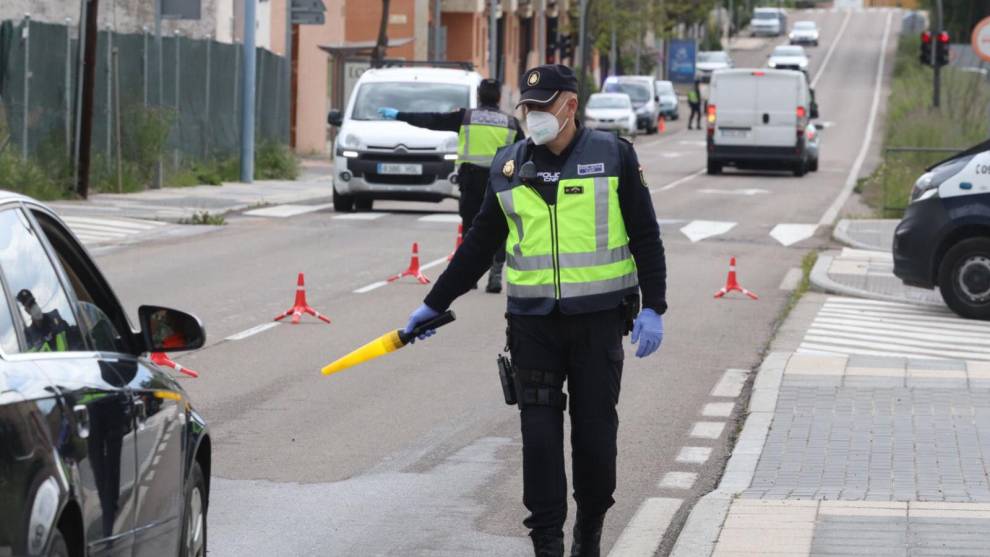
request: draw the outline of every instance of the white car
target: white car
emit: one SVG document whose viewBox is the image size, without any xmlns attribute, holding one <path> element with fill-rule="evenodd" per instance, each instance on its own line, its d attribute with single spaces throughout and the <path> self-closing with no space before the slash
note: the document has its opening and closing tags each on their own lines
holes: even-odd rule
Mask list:
<svg viewBox="0 0 990 557">
<path fill-rule="evenodd" d="M 661 113 L 659 96 L 656 90 L 656 84 L 653 76 L 632 75 L 606 77 L 602 92 L 619 93 L 625 93 L 630 97 L 637 117 L 637 128 L 643 130 L 648 134 L 657 133 L 659 120 Z"/>
<path fill-rule="evenodd" d="M 778 36 L 782 34 L 786 27 L 785 26 L 786 17 L 780 8 L 755 8 L 750 24 L 751 34 L 755 36 L 760 35 Z"/>
<path fill-rule="evenodd" d="M 815 22 L 811 21 L 797 21 L 794 25 L 792 30 L 789 35 L 789 42 L 793 45 L 800 45 L 809 44 L 817 47 L 819 42 L 819 31 Z"/>
<path fill-rule="evenodd" d="M 679 100 L 675 89 L 671 81 L 662 80 L 658 80 L 654 83 L 659 97 L 661 113 L 669 120 L 679 120 Z"/>
<path fill-rule="evenodd" d="M 808 67 L 809 59 L 803 47 L 791 45 L 778 45 L 769 56 L 767 67 L 775 69 L 798 70 L 806 73 Z"/>
<path fill-rule="evenodd" d="M 634 136 L 637 130 L 637 118 L 630 97 L 623 93 L 595 93 L 590 96 L 585 108 L 585 124 L 588 128 L 614 132 L 627 136 Z"/>
<path fill-rule="evenodd" d="M 733 60 L 726 51 L 702 51 L 697 54 L 696 61 L 696 69 L 697 77 L 705 82 L 709 81 L 712 73 L 717 70 L 728 69 L 734 67 Z"/>
<path fill-rule="evenodd" d="M 389 67 L 367 70 L 362 74 L 347 103 L 345 111 L 331 111 L 327 118 L 330 125 L 339 126 L 334 151 L 333 202 L 336 211 L 371 210 L 374 200 L 412 200 L 436 202 L 459 195 L 455 175 L 458 141 L 457 132 L 439 131 L 416 127 L 402 121 L 384 119 L 377 109 L 392 106 L 402 112 L 448 112 L 462 108 L 476 108 L 476 90 L 482 78 L 479 73 L 470 70 L 429 67 Z"/>
</svg>

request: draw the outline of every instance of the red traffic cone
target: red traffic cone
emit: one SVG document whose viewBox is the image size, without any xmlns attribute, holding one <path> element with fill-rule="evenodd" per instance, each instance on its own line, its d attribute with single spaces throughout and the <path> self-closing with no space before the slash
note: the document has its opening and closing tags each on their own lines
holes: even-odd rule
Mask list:
<svg viewBox="0 0 990 557">
<path fill-rule="evenodd" d="M 412 253 L 410 263 L 408 269 L 387 279 L 388 284 L 394 282 L 406 276 L 411 276 L 417 279 L 420 284 L 427 284 L 431 281 L 421 272 L 418 251 L 418 243 L 414 242 L 412 245 Z"/>
<path fill-rule="evenodd" d="M 198 378 L 200 373 L 184 367 L 171 360 L 165 353 L 159 352 L 150 353 L 150 360 L 154 363 L 161 366 L 169 367 L 179 372 L 194 378 Z"/>
<path fill-rule="evenodd" d="M 306 298 L 304 282 L 304 273 L 299 272 L 297 282 L 297 288 L 293 307 L 273 319 L 279 321 L 289 316 L 292 316 L 291 324 L 299 324 L 301 317 L 305 312 L 329 324 L 331 320 L 324 316 L 308 305 Z"/>
<path fill-rule="evenodd" d="M 457 230 L 457 235 L 454 250 L 448 255 L 447 260 L 448 262 L 451 261 L 458 248 L 460 247 L 463 241 L 463 225 L 459 223 Z"/>
<path fill-rule="evenodd" d="M 659 133 L 664 133 L 666 130 L 665 119 L 664 115 L 660 114 L 658 121 L 658 129 Z"/>
<path fill-rule="evenodd" d="M 730 266 L 726 284 L 722 289 L 715 293 L 714 298 L 721 298 L 730 292 L 736 291 L 744 294 L 752 299 L 757 300 L 759 299 L 758 295 L 747 290 L 740 285 L 737 280 L 736 269 L 736 257 L 731 257 L 730 262 Z"/>
</svg>

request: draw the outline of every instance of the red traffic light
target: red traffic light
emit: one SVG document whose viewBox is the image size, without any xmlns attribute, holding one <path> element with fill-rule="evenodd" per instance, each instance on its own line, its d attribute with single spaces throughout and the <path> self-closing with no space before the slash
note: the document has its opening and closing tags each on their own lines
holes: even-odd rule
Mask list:
<svg viewBox="0 0 990 557">
<path fill-rule="evenodd" d="M 930 44 L 932 38 L 932 34 L 928 31 L 924 31 L 921 35 L 921 39 L 922 43 L 926 44 Z"/>
<path fill-rule="evenodd" d="M 949 34 L 944 31 L 939 33 L 938 37 L 938 41 L 943 44 L 948 44 L 950 40 Z"/>
</svg>

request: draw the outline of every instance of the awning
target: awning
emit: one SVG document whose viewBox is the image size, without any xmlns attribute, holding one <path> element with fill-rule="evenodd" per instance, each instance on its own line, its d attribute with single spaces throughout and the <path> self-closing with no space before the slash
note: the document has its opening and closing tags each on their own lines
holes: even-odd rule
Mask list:
<svg viewBox="0 0 990 557">
<path fill-rule="evenodd" d="M 378 41 L 371 41 L 359 41 L 349 42 L 339 45 L 319 45 L 320 49 L 332 55 L 354 56 L 371 55 Z M 397 38 L 388 40 L 388 47 L 390 48 L 403 46 L 414 41 L 413 37 Z"/>
</svg>

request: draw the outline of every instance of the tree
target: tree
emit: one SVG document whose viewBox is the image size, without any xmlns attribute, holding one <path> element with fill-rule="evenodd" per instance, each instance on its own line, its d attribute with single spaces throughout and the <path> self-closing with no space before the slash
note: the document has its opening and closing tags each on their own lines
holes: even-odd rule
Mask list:
<svg viewBox="0 0 990 557">
<path fill-rule="evenodd" d="M 384 62 L 388 43 L 388 37 L 387 30 L 390 6 L 390 0 L 382 0 L 382 13 L 380 21 L 379 30 L 376 45 L 372 53 L 371 67 L 378 68 L 382 66 Z"/>
</svg>

